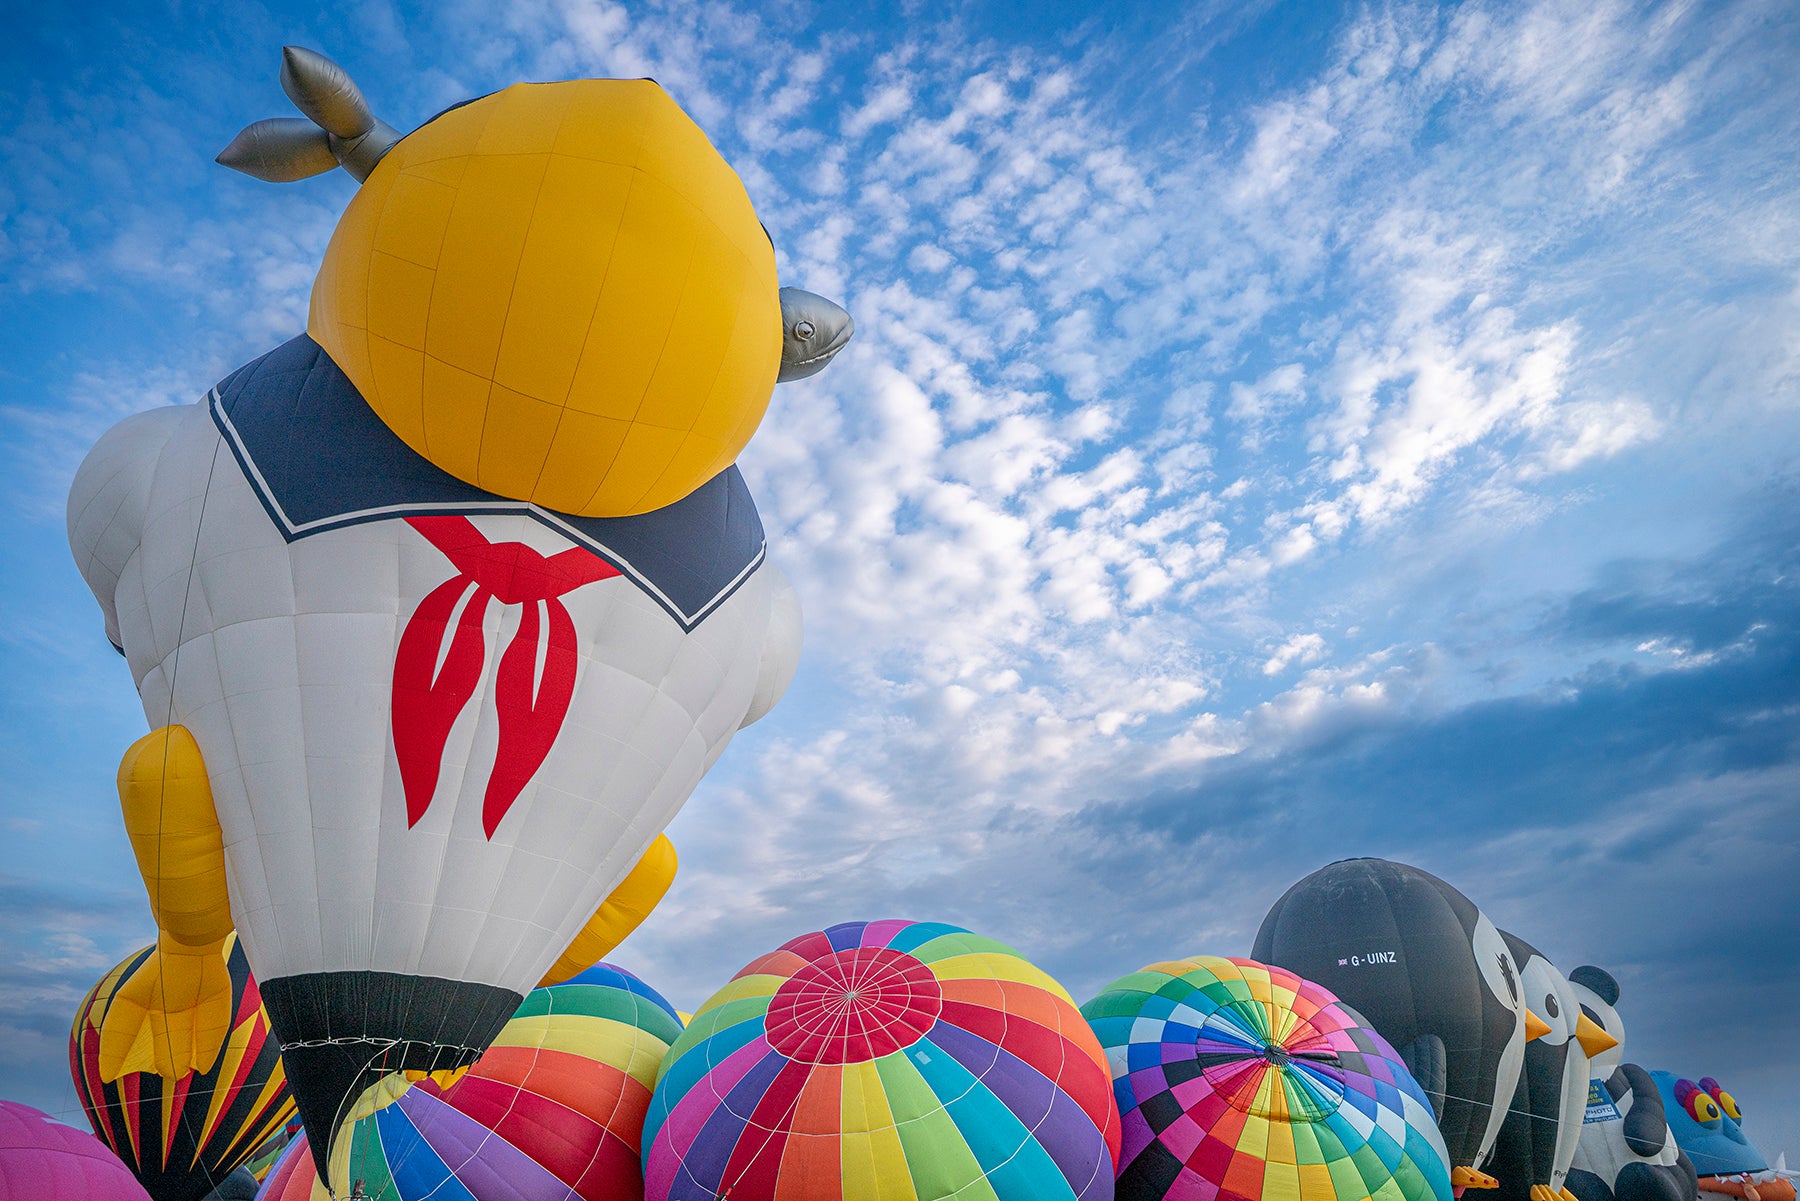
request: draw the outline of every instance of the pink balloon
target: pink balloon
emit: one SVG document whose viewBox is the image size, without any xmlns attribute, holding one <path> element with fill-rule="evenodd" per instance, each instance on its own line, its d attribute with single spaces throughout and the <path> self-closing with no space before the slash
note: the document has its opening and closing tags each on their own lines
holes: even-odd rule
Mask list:
<svg viewBox="0 0 1800 1201">
<path fill-rule="evenodd" d="M 57 1123 L 42 1112 L 16 1102 L 0 1101 L 0 1201 L 149 1201 L 149 1195 L 122 1162 L 106 1146 L 87 1131 Z"/>
</svg>

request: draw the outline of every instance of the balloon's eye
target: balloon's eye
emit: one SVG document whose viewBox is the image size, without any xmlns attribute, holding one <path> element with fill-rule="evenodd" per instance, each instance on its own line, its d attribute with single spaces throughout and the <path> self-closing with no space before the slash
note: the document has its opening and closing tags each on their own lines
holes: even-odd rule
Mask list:
<svg viewBox="0 0 1800 1201">
<path fill-rule="evenodd" d="M 1716 1101 L 1719 1107 L 1724 1113 L 1735 1121 L 1741 1121 L 1741 1114 L 1733 1096 L 1727 1092 L 1720 1090 L 1716 1096 Z"/>
<path fill-rule="evenodd" d="M 1556 1019 L 1559 1015 L 1559 1006 L 1554 994 L 1546 994 L 1544 1001 L 1545 1010 L 1548 1016 Z"/>
<path fill-rule="evenodd" d="M 1717 1122 L 1720 1118 L 1720 1111 L 1718 1106 L 1708 1094 L 1697 1091 L 1688 1096 L 1685 1107 L 1697 1123 L 1705 1124 Z"/>
<path fill-rule="evenodd" d="M 815 327 L 811 322 L 802 320 L 795 325 L 794 330 L 796 336 L 802 339 L 810 338 L 815 333 Z"/>
</svg>

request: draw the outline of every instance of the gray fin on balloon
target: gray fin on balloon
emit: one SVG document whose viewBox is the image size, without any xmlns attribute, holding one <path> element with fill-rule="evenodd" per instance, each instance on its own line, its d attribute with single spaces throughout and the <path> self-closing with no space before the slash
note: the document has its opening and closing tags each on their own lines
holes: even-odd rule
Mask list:
<svg viewBox="0 0 1800 1201">
<path fill-rule="evenodd" d="M 330 134 L 349 141 L 361 136 L 374 128 L 375 119 L 364 96 L 342 67 L 322 54 L 299 46 L 285 46 L 282 51 L 283 59 L 280 75 L 281 87 L 297 109 Z"/>
<path fill-rule="evenodd" d="M 340 165 L 329 144 L 329 134 L 310 121 L 302 118 L 274 118 L 258 121 L 244 128 L 216 158 L 217 163 L 267 182 L 291 182 L 328 172 Z"/>
<path fill-rule="evenodd" d="M 797 287 L 781 287 L 779 292 L 783 329 L 781 361 L 776 382 L 786 382 L 806 378 L 818 373 L 843 349 L 854 333 L 854 323 L 849 313 L 833 301 Z"/>
<path fill-rule="evenodd" d="M 1419 1036 L 1396 1050 L 1403 1062 L 1429 1100 L 1434 1114 L 1441 1118 L 1447 1085 L 1447 1055 L 1445 1045 L 1441 1037 L 1433 1032 Z"/>
<path fill-rule="evenodd" d="M 326 56 L 301 47 L 284 46 L 280 80 L 284 92 L 307 119 L 269 119 L 247 126 L 217 158 L 219 163 L 266 181 L 283 182 L 306 178 L 340 165 L 361 183 L 403 135 L 373 115 L 365 97 L 344 69 Z"/>
</svg>

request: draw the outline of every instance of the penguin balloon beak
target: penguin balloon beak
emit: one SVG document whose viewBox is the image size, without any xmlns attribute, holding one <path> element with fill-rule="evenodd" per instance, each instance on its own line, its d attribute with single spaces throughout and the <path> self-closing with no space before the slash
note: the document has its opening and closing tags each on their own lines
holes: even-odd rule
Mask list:
<svg viewBox="0 0 1800 1201">
<path fill-rule="evenodd" d="M 1590 1060 L 1602 1053 L 1619 1045 L 1619 1041 L 1584 1013 L 1579 1016 L 1575 1036 Z"/>
<path fill-rule="evenodd" d="M 1534 1041 L 1551 1032 L 1551 1027 L 1531 1009 L 1526 1010 L 1526 1027 L 1527 1042 Z"/>
</svg>

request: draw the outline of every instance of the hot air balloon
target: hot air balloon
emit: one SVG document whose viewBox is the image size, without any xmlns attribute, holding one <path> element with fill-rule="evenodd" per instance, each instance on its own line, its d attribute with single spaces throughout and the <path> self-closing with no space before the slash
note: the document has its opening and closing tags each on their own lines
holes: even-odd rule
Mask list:
<svg viewBox="0 0 1800 1201">
<path fill-rule="evenodd" d="M 259 1182 L 266 1178 L 277 1161 L 300 1134 L 301 1126 L 297 1120 L 291 1120 L 286 1126 L 257 1148 L 243 1166 Z"/>
<path fill-rule="evenodd" d="M 1358 1012 L 1393 1045 L 1431 1102 L 1450 1157 L 1454 1188 L 1494 1187 L 1494 1179 L 1479 1170 L 1490 1155 L 1519 1077 L 1527 1038 L 1528 1011 L 1519 983 L 1519 968 L 1495 926 L 1457 890 L 1423 870 L 1378 859 L 1352 859 L 1328 865 L 1292 886 L 1263 919 L 1251 956 L 1319 983 Z M 1535 1018 L 1534 1033 L 1546 1028 Z"/>
<path fill-rule="evenodd" d="M 226 938 L 221 955 L 232 985 L 231 1027 L 215 1063 L 171 1081 L 151 1072 L 132 1073 L 108 1082 L 99 1071 L 100 1032 L 120 985 L 152 954 L 146 946 L 110 970 L 88 993 L 76 1013 L 70 1035 L 70 1069 L 81 1103 L 96 1134 L 129 1166 L 155 1201 L 200 1201 L 282 1127 L 295 1113 L 281 1058 L 243 949 L 234 936 Z"/>
<path fill-rule="evenodd" d="M 100 1142 L 87 1133 L 53 1121 L 46 1114 L 17 1102 L 0 1101 L 0 1201 L 148 1201 L 148 1195 L 126 1166 Z"/>
<path fill-rule="evenodd" d="M 1502 936 L 1519 967 L 1523 991 L 1531 1012 L 1540 1016 L 1550 1029 L 1527 1045 L 1521 1075 L 1489 1165 L 1498 1182 L 1498 1201 L 1577 1201 L 1563 1188 L 1573 1163 L 1587 1106 L 1590 1058 L 1617 1046 L 1617 1041 L 1584 1012 L 1575 987 L 1536 948 L 1504 930 Z"/>
<path fill-rule="evenodd" d="M 102 1029 L 102 1075 L 150 1068 L 172 1076 L 207 1062 L 229 1000 L 215 948 L 235 925 L 257 977 L 320 1166 L 363 1095 L 391 1073 L 449 1071 L 475 1060 L 539 980 L 588 965 L 653 905 L 674 865 L 658 835 L 738 729 L 772 705 L 794 671 L 800 621 L 734 459 L 784 367 L 817 369 L 849 337 L 849 316 L 825 301 L 779 295 L 771 248 L 739 180 L 675 104 L 650 80 L 522 84 L 451 109 L 404 138 L 373 118 L 354 84 L 329 59 L 289 47 L 282 85 L 308 118 L 252 125 L 221 158 L 265 178 L 297 178 L 341 163 L 366 182 L 336 228 L 315 288 L 307 332 L 227 376 L 202 402 L 129 417 L 100 439 L 76 476 L 69 502 L 70 546 L 136 681 L 152 730 L 121 763 L 121 803 L 159 928 L 158 950 L 119 989 L 145 1018 Z"/>
<path fill-rule="evenodd" d="M 333 1174 L 375 1201 L 415 1201 L 432 1196 L 497 1201 L 543 1197 L 587 1201 L 629 1201 L 643 1196 L 640 1137 L 658 1065 L 681 1028 L 675 1012 L 655 990 L 624 969 L 601 963 L 564 983 L 535 989 L 480 1060 L 452 1083 L 424 1080 L 358 1120 L 334 1151 Z M 286 1152 L 261 1193 L 265 1201 L 297 1201 L 316 1196 L 317 1173 L 303 1137 Z"/>
<path fill-rule="evenodd" d="M 1103 1054 L 1063 988 L 1007 946 L 951 925 L 890 920 L 847 923 L 798 937 L 749 964 L 700 1008 L 664 1062 L 645 1128 L 645 1182 L 648 1201 L 691 1201 L 727 1196 L 734 1201 L 834 1201 L 840 1198 L 980 1196 L 1006 1201 L 1112 1197 L 1119 1125 Z"/>
<path fill-rule="evenodd" d="M 1623 1062 L 1624 1023 L 1616 1008 L 1621 992 L 1613 975 L 1596 966 L 1584 965 L 1571 972 L 1568 978 L 1583 1015 L 1604 1031 L 1615 1044 L 1590 1059 L 1586 1109 L 1575 1157 L 1564 1187 L 1580 1201 L 1696 1201 L 1697 1175 L 1669 1129 L 1662 1100 L 1651 1075 L 1638 1065 Z"/>
<path fill-rule="evenodd" d="M 1286 970 L 1246 960 L 1202 956 L 1150 965 L 1110 985 L 1081 1009 L 1106 1052 L 1124 1128 L 1117 1196 L 1122 1201 L 1206 1198 L 1230 1201 L 1450 1201 L 1448 1156 L 1426 1097 L 1387 1042 L 1327 990 Z"/>
<path fill-rule="evenodd" d="M 1796 1189 L 1789 1177 L 1771 1167 L 1742 1130 L 1743 1115 L 1734 1096 L 1710 1076 L 1696 1081 L 1661 1070 L 1650 1072 L 1662 1099 L 1670 1130 L 1698 1175 L 1697 1186 L 1701 1201 L 1795 1201 Z"/>
</svg>

